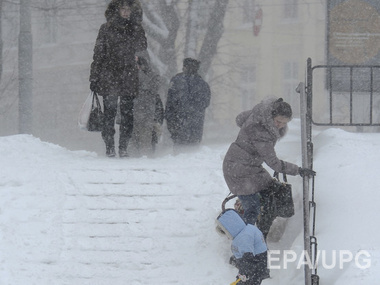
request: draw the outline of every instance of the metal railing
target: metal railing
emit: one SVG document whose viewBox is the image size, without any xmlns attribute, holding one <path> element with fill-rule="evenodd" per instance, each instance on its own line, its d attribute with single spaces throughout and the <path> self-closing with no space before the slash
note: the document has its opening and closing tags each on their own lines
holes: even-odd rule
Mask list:
<svg viewBox="0 0 380 285">
<path fill-rule="evenodd" d="M 307 62 L 307 99 L 310 109 L 309 109 L 313 125 L 326 126 L 380 126 L 380 121 L 374 121 L 375 97 L 380 95 L 380 66 L 354 65 L 320 65 L 312 66 L 310 57 Z M 325 86 L 328 93 L 328 122 L 317 121 L 313 116 L 312 108 L 313 106 L 313 75 L 316 70 L 321 70 L 325 72 L 326 81 Z M 336 112 L 333 103 L 335 98 L 343 94 L 349 96 L 349 114 L 346 122 L 339 122 L 334 119 Z M 361 106 L 366 103 L 361 99 L 368 98 L 367 112 L 360 118 L 355 121 L 354 116 L 355 97 L 359 99 Z"/>
<path fill-rule="evenodd" d="M 376 101 L 380 106 L 380 66 L 352 65 L 318 65 L 313 67 L 310 57 L 307 61 L 307 71 L 306 86 L 302 81 L 296 90 L 300 95 L 301 136 L 302 144 L 302 163 L 303 167 L 313 169 L 313 153 L 312 130 L 312 125 L 323 126 L 354 126 L 359 127 L 370 126 L 380 126 L 380 111 L 377 119 L 375 115 Z M 308 266 L 305 255 L 305 266 L 304 270 L 305 278 L 305 285 L 319 285 L 319 277 L 317 273 L 317 250 L 318 242 L 315 231 L 316 227 L 316 213 L 317 205 L 315 201 L 315 178 L 311 178 L 312 184 L 308 177 L 303 177 L 303 206 L 304 228 L 304 249 L 305 253 L 310 259 L 312 266 Z M 327 94 L 327 104 L 328 118 L 326 122 L 320 121 L 313 116 L 313 84 L 318 84 Z M 340 118 L 340 121 L 335 118 L 339 115 L 339 111 L 333 104 L 338 104 L 341 98 L 348 98 L 349 102 L 348 113 L 344 119 Z M 366 111 L 360 114 L 359 118 L 355 118 L 354 111 L 358 106 L 363 109 L 363 105 L 367 102 Z M 320 80 L 316 83 L 313 75 L 318 69 L 326 73 L 321 77 L 325 80 Z"/>
</svg>

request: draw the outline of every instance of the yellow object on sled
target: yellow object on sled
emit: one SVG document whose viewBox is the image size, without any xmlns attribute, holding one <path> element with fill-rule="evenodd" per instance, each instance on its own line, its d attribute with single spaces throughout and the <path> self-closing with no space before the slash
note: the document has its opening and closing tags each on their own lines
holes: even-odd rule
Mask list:
<svg viewBox="0 0 380 285">
<path fill-rule="evenodd" d="M 235 285 L 240 281 L 242 280 L 240 278 L 238 279 L 234 282 L 229 285 Z"/>
</svg>

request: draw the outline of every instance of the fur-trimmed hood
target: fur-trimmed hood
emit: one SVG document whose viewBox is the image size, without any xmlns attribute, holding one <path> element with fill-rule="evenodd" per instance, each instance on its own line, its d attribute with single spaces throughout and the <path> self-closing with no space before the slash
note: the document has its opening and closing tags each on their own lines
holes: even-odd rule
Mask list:
<svg viewBox="0 0 380 285">
<path fill-rule="evenodd" d="M 119 14 L 119 10 L 121 6 L 126 5 L 130 7 L 131 9 L 131 15 L 129 20 L 133 23 L 136 24 L 140 25 L 142 21 L 143 13 L 140 1 L 138 0 L 112 0 L 109 4 L 105 12 L 105 16 L 107 23 L 111 24 L 116 22 L 121 18 Z"/>
<path fill-rule="evenodd" d="M 244 112 L 240 113 L 236 118 L 236 122 L 239 127 L 241 127 L 245 124 L 262 124 L 277 140 L 283 137 L 287 133 L 288 127 L 286 126 L 280 129 L 275 128 L 272 113 L 273 107 L 275 103 L 278 99 L 276 98 L 270 98 L 263 101 L 257 105 L 251 110 Z"/>
<path fill-rule="evenodd" d="M 231 245 L 231 249 L 234 255 L 237 259 L 242 258 L 245 253 L 251 253 L 255 255 L 263 253 L 267 251 L 267 247 L 262 233 L 256 226 L 249 224 L 247 225 L 236 211 L 232 209 L 228 209 L 220 215 L 217 219 L 217 231 L 221 233 L 226 234 L 228 238 L 233 240 Z"/>
<path fill-rule="evenodd" d="M 274 98 L 263 101 L 250 110 L 241 113 L 237 116 L 236 121 L 240 129 L 237 139 L 232 143 L 225 156 L 223 163 L 223 171 L 226 182 L 231 192 L 238 195 L 248 195 L 256 193 L 268 187 L 273 180 L 268 171 L 262 166 L 264 162 L 268 166 L 275 171 L 291 175 L 298 175 L 298 165 L 284 161 L 285 165 L 283 169 L 281 160 L 276 156 L 275 146 L 278 140 L 284 136 L 287 130 L 286 126 L 280 129 L 275 128 L 273 117 L 274 104 L 278 99 Z"/>
</svg>

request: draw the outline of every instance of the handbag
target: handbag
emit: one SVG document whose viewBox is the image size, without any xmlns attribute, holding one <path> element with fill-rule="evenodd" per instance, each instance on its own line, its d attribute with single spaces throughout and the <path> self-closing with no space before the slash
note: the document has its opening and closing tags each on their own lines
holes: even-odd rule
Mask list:
<svg viewBox="0 0 380 285">
<path fill-rule="evenodd" d="M 290 183 L 288 185 L 286 175 L 284 172 L 285 165 L 282 160 L 283 182 L 280 181 L 278 172 L 274 172 L 272 184 L 267 188 L 259 192 L 260 194 L 261 212 L 259 217 L 257 223 L 258 228 L 262 231 L 265 237 L 266 237 L 274 220 L 278 217 L 288 218 L 294 215 L 294 204 L 292 194 L 292 187 Z"/>
<path fill-rule="evenodd" d="M 103 114 L 100 102 L 97 94 L 93 92 L 90 92 L 81 108 L 78 119 L 78 125 L 80 129 L 88 131 L 101 131 L 103 127 L 104 114 Z"/>
<path fill-rule="evenodd" d="M 103 130 L 104 120 L 104 116 L 100 102 L 98 96 L 94 91 L 93 94 L 91 112 L 90 112 L 87 126 L 87 130 L 90 131 L 95 132 L 99 132 Z"/>
<path fill-rule="evenodd" d="M 275 177 L 276 179 L 273 186 L 273 192 L 274 200 L 276 211 L 276 215 L 280 217 L 287 218 L 288 218 L 294 215 L 294 204 L 292 194 L 292 188 L 291 184 L 287 183 L 286 173 L 283 173 L 283 182 L 279 181 L 278 173 L 274 173 L 277 175 Z"/>
</svg>

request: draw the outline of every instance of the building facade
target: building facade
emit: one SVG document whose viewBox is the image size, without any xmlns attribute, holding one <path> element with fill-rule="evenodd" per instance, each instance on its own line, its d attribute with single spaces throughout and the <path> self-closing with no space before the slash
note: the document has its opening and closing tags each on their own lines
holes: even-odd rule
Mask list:
<svg viewBox="0 0 380 285">
<path fill-rule="evenodd" d="M 218 51 L 207 76 L 212 92 L 211 106 L 207 110 L 204 140 L 222 137 L 232 139 L 238 131 L 235 125 L 235 118 L 238 113 L 251 108 L 263 99 L 272 96 L 281 97 L 292 105 L 295 117 L 299 116 L 299 95 L 295 91 L 300 81 L 305 81 L 306 62 L 308 58 L 312 58 L 314 64 L 326 64 L 328 47 L 328 8 L 347 2 L 352 2 L 356 5 L 363 2 L 358 0 L 330 0 L 326 1 L 306 0 L 239 0 L 229 2 L 224 21 L 224 34 L 218 45 Z M 89 92 L 89 70 L 92 59 L 93 49 L 99 27 L 105 21 L 104 14 L 108 1 L 104 0 L 74 2 L 62 0 L 39 1 L 33 1 L 32 10 L 33 62 L 33 135 L 45 141 L 53 142 L 71 149 L 99 150 L 103 148 L 99 134 L 84 132 L 77 128 L 77 117 L 82 104 Z M 17 70 L 19 11 L 19 5 L 6 1 L 3 5 L 2 25 L 3 51 L 3 69 L 0 87 L 0 136 L 18 134 L 18 81 Z M 321 85 L 321 95 L 325 91 Z M 63 1 L 65 9 L 61 9 Z M 374 5 L 368 0 L 368 5 Z M 166 94 L 161 94 L 164 100 Z M 178 50 L 184 49 L 179 45 Z"/>
</svg>

